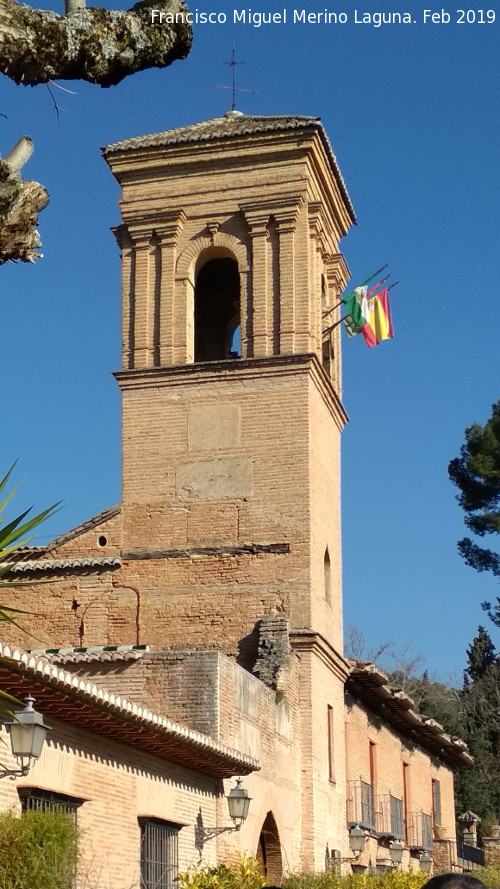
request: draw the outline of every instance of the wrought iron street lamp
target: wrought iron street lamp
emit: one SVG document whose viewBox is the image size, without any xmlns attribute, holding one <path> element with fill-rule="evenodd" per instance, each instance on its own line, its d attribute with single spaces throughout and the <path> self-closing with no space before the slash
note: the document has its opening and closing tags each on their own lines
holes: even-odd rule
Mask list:
<svg viewBox="0 0 500 889">
<path fill-rule="evenodd" d="M 432 861 L 431 855 L 427 852 L 423 852 L 420 856 L 419 865 L 421 871 L 425 873 L 430 873 L 431 869 Z"/>
<path fill-rule="evenodd" d="M 221 827 L 204 827 L 200 814 L 195 828 L 196 840 L 196 847 L 201 851 L 205 842 L 225 832 L 230 832 L 239 831 L 247 816 L 251 800 L 246 789 L 242 785 L 242 781 L 236 778 L 236 786 L 232 788 L 226 798 L 228 805 L 229 814 L 233 822 L 233 826 Z"/>
<path fill-rule="evenodd" d="M 389 850 L 392 864 L 397 867 L 401 864 L 404 848 L 403 843 L 397 840 L 390 843 Z"/>
<path fill-rule="evenodd" d="M 357 858 L 363 852 L 365 844 L 365 833 L 358 823 L 349 829 L 349 843 L 351 851 L 354 852 Z"/>
<path fill-rule="evenodd" d="M 14 712 L 12 719 L 3 720 L 9 733 L 12 752 L 19 765 L 19 769 L 0 769 L 0 778 L 9 777 L 13 778 L 26 776 L 34 760 L 39 758 L 48 729 L 43 720 L 43 716 L 33 708 L 34 698 L 29 695 L 25 700 L 25 707 L 21 710 Z"/>
</svg>

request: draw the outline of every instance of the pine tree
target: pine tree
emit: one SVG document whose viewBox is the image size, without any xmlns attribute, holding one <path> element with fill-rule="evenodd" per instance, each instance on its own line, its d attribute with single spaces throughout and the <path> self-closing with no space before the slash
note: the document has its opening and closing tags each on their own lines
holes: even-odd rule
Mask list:
<svg viewBox="0 0 500 889">
<path fill-rule="evenodd" d="M 495 647 L 487 631 L 484 627 L 478 626 L 478 633 L 467 650 L 467 657 L 468 665 L 464 673 L 464 681 L 466 685 L 480 678 L 495 661 Z"/>
<path fill-rule="evenodd" d="M 461 447 L 460 456 L 450 462 L 448 469 L 450 479 L 460 490 L 457 500 L 465 513 L 465 524 L 475 534 L 482 537 L 488 534 L 500 534 L 500 399 L 492 408 L 492 415 L 483 427 L 476 423 L 467 428 L 465 432 L 465 444 Z M 500 554 L 480 546 L 467 537 L 458 542 L 458 550 L 467 564 L 479 571 L 491 571 L 494 576 L 500 577 Z"/>
</svg>

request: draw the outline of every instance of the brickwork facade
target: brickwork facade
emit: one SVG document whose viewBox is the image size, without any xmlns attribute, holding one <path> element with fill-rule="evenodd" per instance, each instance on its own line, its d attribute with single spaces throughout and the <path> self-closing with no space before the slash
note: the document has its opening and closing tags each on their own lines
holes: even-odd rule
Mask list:
<svg viewBox="0 0 500 889">
<path fill-rule="evenodd" d="M 432 851 L 434 845 L 433 830 L 436 820 L 449 838 L 455 838 L 455 817 L 453 801 L 453 774 L 449 767 L 428 752 L 422 745 L 394 730 L 377 714 L 371 712 L 348 696 L 345 714 L 345 736 L 347 767 L 347 818 L 349 822 L 366 822 L 370 820 L 367 843 L 359 862 L 366 865 L 389 858 L 387 837 L 397 836 L 406 845 L 402 866 L 417 870 L 421 851 Z M 438 792 L 440 801 L 439 814 L 435 810 L 435 796 Z M 372 801 L 367 802 L 367 787 L 372 788 Z"/>
<path fill-rule="evenodd" d="M 31 610 L 34 596 L 39 604 L 30 630 L 56 649 L 143 645 L 131 655 L 111 657 L 105 651 L 59 652 L 52 656 L 74 675 L 128 697 L 259 761 L 259 768 L 244 781 L 253 800 L 249 816 L 240 834 L 223 834 L 210 846 L 209 859 L 232 855 L 238 847 L 261 853 L 275 883 L 286 869 L 322 869 L 335 852 L 350 868 L 349 827 L 362 822 L 368 838 L 361 862 L 375 866 L 386 858 L 389 841 L 400 834 L 405 846 L 404 867 L 417 867 L 420 853 L 432 847 L 432 817 L 441 818 L 454 837 L 452 762 L 465 754 L 451 739 L 443 740 L 448 753 L 439 758 L 432 727 L 406 714 L 412 705 L 395 698 L 397 717 L 387 721 L 376 699 L 372 709 L 351 695 L 344 705 L 345 688 L 353 669 L 342 655 L 340 436 L 347 418 L 341 400 L 339 296 L 350 276 L 338 246 L 355 217 L 327 136 L 314 118 L 247 118 L 233 113 L 220 120 L 109 146 L 104 155 L 121 186 L 121 224 L 115 231 L 122 255 L 122 369 L 115 375 L 122 394 L 123 482 L 122 503 L 13 565 L 12 576 L 51 582 L 16 591 L 15 606 Z M 178 776 L 185 793 L 164 795 L 161 810 L 192 823 L 199 800 L 199 776 Z M 135 759 L 123 787 L 116 777 L 116 794 L 132 794 L 131 839 L 143 792 L 140 776 L 132 781 Z M 202 813 L 215 824 L 227 823 L 226 800 L 210 786 Z M 358 669 L 358 683 L 384 681 Z M 19 642 L 19 630 L 6 626 L 5 639 Z M 94 780 L 107 782 L 97 768 Z"/>
</svg>

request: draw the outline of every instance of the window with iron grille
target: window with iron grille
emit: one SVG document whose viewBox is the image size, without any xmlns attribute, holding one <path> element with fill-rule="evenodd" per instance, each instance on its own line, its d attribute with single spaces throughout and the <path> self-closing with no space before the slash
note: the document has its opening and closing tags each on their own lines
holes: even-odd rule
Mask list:
<svg viewBox="0 0 500 889">
<path fill-rule="evenodd" d="M 180 825 L 156 819 L 140 819 L 141 833 L 141 889 L 175 889 L 178 869 L 178 836 L 180 829 Z"/>
<path fill-rule="evenodd" d="M 365 782 L 361 781 L 361 816 L 362 824 L 368 827 L 375 828 L 374 797 L 373 786 Z"/>
<path fill-rule="evenodd" d="M 63 794 L 31 787 L 18 788 L 18 792 L 21 802 L 22 811 L 34 810 L 41 811 L 54 811 L 66 813 L 77 825 L 77 812 L 79 807 L 83 804 L 84 800 Z"/>
<path fill-rule="evenodd" d="M 341 876 L 341 855 L 340 851 L 336 850 L 330 850 L 327 844 L 325 855 L 325 870 L 332 870 L 336 876 Z"/>
</svg>

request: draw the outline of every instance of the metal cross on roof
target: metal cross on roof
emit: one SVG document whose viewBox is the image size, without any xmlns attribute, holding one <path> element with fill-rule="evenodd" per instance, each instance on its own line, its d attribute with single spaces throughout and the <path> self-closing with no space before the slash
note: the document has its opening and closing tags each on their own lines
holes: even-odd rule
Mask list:
<svg viewBox="0 0 500 889">
<path fill-rule="evenodd" d="M 257 94 L 255 90 L 240 88 L 236 87 L 235 69 L 237 65 L 241 65 L 245 63 L 242 61 L 237 61 L 235 57 L 235 47 L 233 43 L 231 59 L 223 64 L 225 64 L 232 69 L 232 85 L 230 86 L 218 84 L 214 84 L 214 87 L 220 89 L 231 90 L 232 94 L 232 103 L 231 110 L 235 111 L 235 96 L 236 92 L 244 92 L 253 94 Z"/>
</svg>

